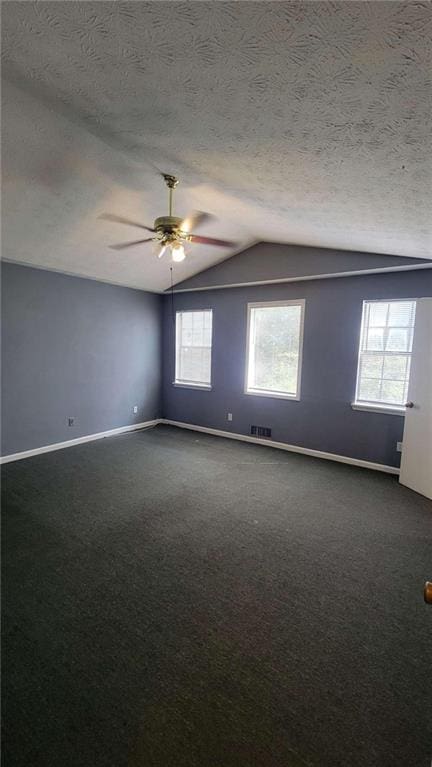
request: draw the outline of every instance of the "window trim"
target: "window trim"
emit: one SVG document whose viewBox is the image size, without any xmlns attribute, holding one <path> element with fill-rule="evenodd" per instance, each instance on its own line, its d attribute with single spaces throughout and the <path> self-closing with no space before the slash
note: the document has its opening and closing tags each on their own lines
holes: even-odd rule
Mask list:
<svg viewBox="0 0 432 767">
<path fill-rule="evenodd" d="M 292 299 L 290 300 L 281 300 L 262 302 L 253 302 L 247 303 L 247 321 L 245 367 L 244 384 L 244 394 L 251 396 L 265 397 L 279 399 L 285 399 L 293 401 L 300 401 L 301 397 L 302 364 L 303 358 L 304 323 L 305 309 L 305 299 Z M 277 306 L 289 306 L 294 305 L 301 307 L 298 363 L 296 389 L 296 394 L 291 394 L 284 392 L 261 390 L 248 387 L 248 380 L 250 349 L 251 310 L 255 308 L 259 308 Z"/>
<path fill-rule="evenodd" d="M 366 402 L 358 402 L 354 401 L 350 404 L 352 409 L 358 411 L 362 411 L 378 413 L 383 413 L 389 415 L 396 415 L 400 417 L 405 417 L 406 410 L 404 406 L 386 406 L 382 404 L 372 402 L 369 404 Z"/>
<path fill-rule="evenodd" d="M 358 343 L 357 364 L 355 386 L 355 395 L 354 400 L 351 404 L 351 408 L 358 411 L 371 412 L 390 415 L 395 415 L 401 417 L 405 417 L 406 411 L 404 405 L 386 404 L 379 402 L 360 400 L 356 399 L 359 387 L 359 377 L 360 367 L 361 347 L 363 331 L 363 321 L 365 304 L 380 303 L 407 302 L 417 303 L 418 298 L 408 298 L 402 297 L 400 298 L 392 298 L 362 299 L 362 306 L 360 330 L 360 334 Z M 414 320 L 413 334 L 415 330 L 415 322 Z"/>
<path fill-rule="evenodd" d="M 174 341 L 174 379 L 171 384 L 176 387 L 202 390 L 206 391 L 210 391 L 212 388 L 213 340 L 214 327 L 213 318 L 213 307 L 205 307 L 201 308 L 197 307 L 192 309 L 180 309 L 176 310 L 175 320 Z M 211 332 L 210 355 L 210 382 L 190 381 L 183 379 L 178 379 L 176 375 L 178 367 L 177 323 L 177 318 L 178 314 L 195 313 L 198 312 L 211 312 Z"/>
<path fill-rule="evenodd" d="M 180 382 L 175 380 L 171 382 L 173 386 L 180 388 L 196 389 L 201 390 L 208 391 L 212 389 L 212 384 L 207 384 L 191 382 Z"/>
</svg>

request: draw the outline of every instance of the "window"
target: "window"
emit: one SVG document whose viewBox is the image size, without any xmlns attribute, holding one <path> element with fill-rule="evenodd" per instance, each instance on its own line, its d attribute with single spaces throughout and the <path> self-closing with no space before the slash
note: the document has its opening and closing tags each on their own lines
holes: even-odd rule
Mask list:
<svg viewBox="0 0 432 767">
<path fill-rule="evenodd" d="M 370 407 L 378 406 L 382 409 L 401 410 L 406 402 L 409 379 L 416 302 L 411 300 L 393 300 L 389 301 L 364 301 L 362 320 L 355 405 L 364 403 Z"/>
<path fill-rule="evenodd" d="M 212 310 L 202 310 L 198 311 L 180 311 L 176 313 L 176 349 L 175 384 L 206 388 L 210 388 L 211 380 L 212 315 Z"/>
<path fill-rule="evenodd" d="M 299 399 L 304 309 L 304 300 L 292 301 L 248 304 L 248 328 L 246 382 L 245 390 L 247 394 L 256 394 L 264 396 L 281 397 Z"/>
</svg>

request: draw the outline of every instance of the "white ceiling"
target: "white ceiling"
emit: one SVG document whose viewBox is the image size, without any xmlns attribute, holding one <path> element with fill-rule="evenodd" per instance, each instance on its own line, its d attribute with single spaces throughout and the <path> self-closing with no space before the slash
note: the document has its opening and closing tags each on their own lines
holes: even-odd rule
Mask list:
<svg viewBox="0 0 432 767">
<path fill-rule="evenodd" d="M 240 248 L 257 239 L 417 257 L 432 257 L 431 204 L 432 179 L 431 4 L 420 2 L 353 2 L 6 2 L 2 6 L 3 72 L 8 82 L 3 90 L 3 257 L 14 260 L 152 290 L 162 290 L 169 285 L 169 263 L 158 261 L 149 245 L 119 253 L 108 249 L 107 244 L 140 237 L 139 230 L 97 220 L 99 212 L 114 212 L 149 223 L 166 210 L 166 191 L 158 174 L 160 170 L 181 175 L 176 212 L 183 215 L 192 207 L 215 213 L 219 218 L 200 233 L 237 240 Z M 230 251 L 192 245 L 186 263 L 175 266 L 175 283 L 228 256 Z"/>
</svg>

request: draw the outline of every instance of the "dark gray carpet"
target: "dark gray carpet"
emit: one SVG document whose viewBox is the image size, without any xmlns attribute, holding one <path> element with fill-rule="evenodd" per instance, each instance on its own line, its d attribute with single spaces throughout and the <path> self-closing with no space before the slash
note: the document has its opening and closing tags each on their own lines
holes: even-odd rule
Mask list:
<svg viewBox="0 0 432 767">
<path fill-rule="evenodd" d="M 393 476 L 162 426 L 152 430 L 100 441 L 6 465 L 3 470 L 4 568 L 3 648 L 4 767 L 306 767 L 429 767 L 432 741 L 431 644 L 432 608 L 422 602 L 423 581 L 432 577 L 432 503 L 399 485 Z"/>
</svg>

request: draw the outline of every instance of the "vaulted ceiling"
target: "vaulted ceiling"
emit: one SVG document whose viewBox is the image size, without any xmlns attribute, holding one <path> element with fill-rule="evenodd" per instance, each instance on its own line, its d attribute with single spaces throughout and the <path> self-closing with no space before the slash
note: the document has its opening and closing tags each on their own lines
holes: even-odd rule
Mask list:
<svg viewBox="0 0 432 767">
<path fill-rule="evenodd" d="M 152 290 L 166 289 L 170 279 L 168 262 L 158 261 L 149 245 L 116 254 L 107 244 L 137 238 L 139 231 L 97 220 L 101 211 L 113 212 L 150 223 L 166 211 L 166 191 L 159 175 L 161 170 L 181 175 L 177 213 L 193 208 L 207 210 L 218 217 L 200 233 L 237 240 L 239 249 L 255 241 L 272 241 L 432 259 L 431 204 L 432 171 L 431 4 L 418 2 L 72 2 L 3 2 L 3 74 L 7 82 L 3 90 L 4 257 L 14 260 Z M 194 245 L 184 263 L 175 267 L 175 281 L 180 281 L 228 256 L 230 251 Z"/>
</svg>

